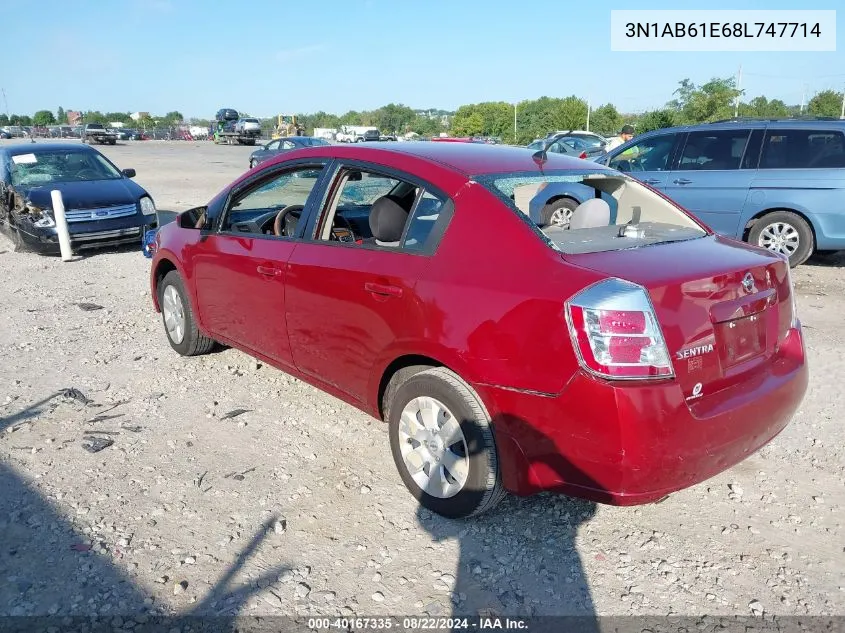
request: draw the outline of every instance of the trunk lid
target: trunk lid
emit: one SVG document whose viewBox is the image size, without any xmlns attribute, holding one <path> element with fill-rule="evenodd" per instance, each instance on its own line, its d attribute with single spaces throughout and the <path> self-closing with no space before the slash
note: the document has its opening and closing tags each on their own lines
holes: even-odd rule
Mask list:
<svg viewBox="0 0 845 633">
<path fill-rule="evenodd" d="M 563 256 L 566 260 L 578 266 L 639 284 L 647 289 L 671 357 L 675 374 L 688 402 L 712 395 L 737 382 L 740 376 L 771 361 L 788 331 L 793 318 L 791 291 L 786 261 L 778 256 L 719 236 L 709 236 L 697 239 L 633 249 Z"/>
</svg>

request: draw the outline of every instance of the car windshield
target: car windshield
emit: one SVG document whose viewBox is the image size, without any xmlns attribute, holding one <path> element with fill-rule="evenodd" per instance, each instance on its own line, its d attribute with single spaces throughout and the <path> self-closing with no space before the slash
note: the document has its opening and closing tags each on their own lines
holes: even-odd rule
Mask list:
<svg viewBox="0 0 845 633">
<path fill-rule="evenodd" d="M 122 174 L 102 156 L 94 151 L 57 151 L 15 154 L 11 156 L 8 163 L 12 186 L 36 186 L 50 183 L 107 180 L 122 178 Z"/>
<path fill-rule="evenodd" d="M 605 170 L 540 170 L 532 172 L 482 175 L 474 178 L 529 223 L 549 246 L 564 253 L 571 254 L 618 250 L 662 243 L 695 239 L 707 235 L 706 231 L 678 207 L 635 180 L 617 172 Z M 564 199 L 570 200 L 573 210 L 569 209 L 564 221 L 546 226 L 540 224 L 540 219 L 546 215 L 544 211 Z"/>
</svg>

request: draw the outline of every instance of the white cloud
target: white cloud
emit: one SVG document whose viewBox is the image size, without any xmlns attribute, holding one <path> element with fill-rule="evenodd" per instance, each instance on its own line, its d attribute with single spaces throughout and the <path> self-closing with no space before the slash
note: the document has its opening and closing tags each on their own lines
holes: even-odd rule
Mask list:
<svg viewBox="0 0 845 633">
<path fill-rule="evenodd" d="M 323 50 L 324 48 L 323 44 L 316 44 L 302 47 L 278 51 L 275 56 L 277 61 L 284 62 L 305 57 L 311 54 L 317 53 Z"/>
</svg>

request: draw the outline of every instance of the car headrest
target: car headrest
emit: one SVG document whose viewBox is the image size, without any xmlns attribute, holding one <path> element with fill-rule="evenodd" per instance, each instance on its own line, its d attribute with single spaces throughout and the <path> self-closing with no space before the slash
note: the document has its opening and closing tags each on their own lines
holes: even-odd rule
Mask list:
<svg viewBox="0 0 845 633">
<path fill-rule="evenodd" d="M 398 242 L 401 238 L 408 215 L 408 211 L 404 209 L 394 197 L 387 195 L 379 198 L 372 204 L 369 220 L 370 229 L 374 238 L 381 242 Z"/>
<path fill-rule="evenodd" d="M 605 200 L 598 198 L 591 198 L 580 204 L 576 208 L 573 212 L 569 226 L 570 230 L 608 226 L 610 223 L 611 210 L 609 205 Z"/>
</svg>

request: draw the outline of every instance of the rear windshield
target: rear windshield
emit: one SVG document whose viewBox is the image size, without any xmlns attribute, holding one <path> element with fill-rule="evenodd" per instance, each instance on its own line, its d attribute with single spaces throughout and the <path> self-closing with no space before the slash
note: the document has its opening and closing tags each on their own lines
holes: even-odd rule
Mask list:
<svg viewBox="0 0 845 633">
<path fill-rule="evenodd" d="M 618 250 L 700 238 L 708 234 L 706 230 L 679 208 L 635 180 L 617 172 L 586 169 L 582 171 L 565 170 L 484 175 L 474 178 L 531 224 L 540 237 L 556 250 L 569 254 Z"/>
</svg>

